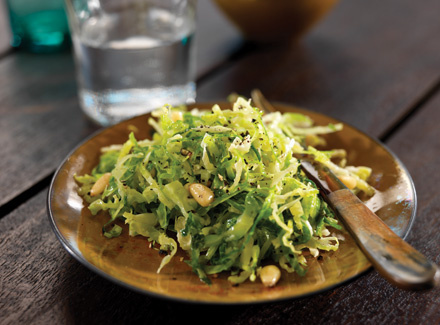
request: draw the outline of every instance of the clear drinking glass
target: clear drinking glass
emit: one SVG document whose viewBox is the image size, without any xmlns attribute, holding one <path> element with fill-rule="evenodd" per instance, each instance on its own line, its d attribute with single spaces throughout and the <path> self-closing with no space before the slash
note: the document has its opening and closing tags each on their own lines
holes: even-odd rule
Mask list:
<svg viewBox="0 0 440 325">
<path fill-rule="evenodd" d="M 110 125 L 125 119 L 145 113 L 167 104 L 180 105 L 195 102 L 195 50 L 194 35 L 196 28 L 196 0 L 66 0 L 69 23 L 74 47 L 80 106 L 84 112 L 95 121 L 102 125 Z"/>
</svg>

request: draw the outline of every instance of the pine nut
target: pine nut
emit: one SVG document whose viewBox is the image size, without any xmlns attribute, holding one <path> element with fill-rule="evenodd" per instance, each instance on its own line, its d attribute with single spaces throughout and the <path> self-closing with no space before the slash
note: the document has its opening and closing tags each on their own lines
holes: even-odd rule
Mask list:
<svg viewBox="0 0 440 325">
<path fill-rule="evenodd" d="M 354 177 L 346 175 L 340 175 L 342 176 L 338 176 L 338 177 L 343 184 L 349 189 L 353 189 L 356 187 L 357 183 L 357 181 Z"/>
<path fill-rule="evenodd" d="M 279 280 L 281 276 L 281 272 L 279 268 L 277 266 L 273 265 L 267 265 L 262 268 L 260 272 L 260 278 L 264 286 L 268 287 L 272 287 L 276 285 L 276 284 Z"/>
<path fill-rule="evenodd" d="M 201 206 L 205 207 L 209 206 L 209 204 L 213 202 L 214 198 L 214 194 L 211 189 L 206 186 L 202 184 L 196 183 L 192 183 L 194 184 L 189 185 L 189 191 L 192 196 L 197 202 Z"/>
<path fill-rule="evenodd" d="M 173 111 L 171 114 L 171 120 L 172 118 L 173 122 L 176 122 L 178 120 L 183 120 L 183 116 L 182 112 L 178 111 Z"/>
<path fill-rule="evenodd" d="M 105 173 L 98 179 L 92 187 L 90 191 L 90 195 L 93 196 L 95 196 L 101 194 L 109 184 L 111 173 Z"/>
</svg>

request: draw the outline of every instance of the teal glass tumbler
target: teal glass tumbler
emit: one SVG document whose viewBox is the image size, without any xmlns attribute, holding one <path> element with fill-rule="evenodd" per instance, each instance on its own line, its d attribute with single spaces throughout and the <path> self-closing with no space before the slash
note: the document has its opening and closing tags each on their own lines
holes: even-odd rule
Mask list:
<svg viewBox="0 0 440 325">
<path fill-rule="evenodd" d="M 71 42 L 68 23 L 63 0 L 7 0 L 6 2 L 9 14 L 12 36 L 11 45 L 16 48 L 22 48 L 31 52 L 37 53 L 56 52 L 70 47 Z"/>
</svg>

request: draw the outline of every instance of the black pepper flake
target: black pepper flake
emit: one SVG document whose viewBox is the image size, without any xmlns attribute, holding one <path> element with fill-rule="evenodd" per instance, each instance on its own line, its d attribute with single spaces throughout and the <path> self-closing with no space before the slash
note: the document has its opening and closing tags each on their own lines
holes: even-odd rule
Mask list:
<svg viewBox="0 0 440 325">
<path fill-rule="evenodd" d="M 159 255 L 168 255 L 168 252 L 166 250 L 160 249 L 159 251 Z"/>
</svg>

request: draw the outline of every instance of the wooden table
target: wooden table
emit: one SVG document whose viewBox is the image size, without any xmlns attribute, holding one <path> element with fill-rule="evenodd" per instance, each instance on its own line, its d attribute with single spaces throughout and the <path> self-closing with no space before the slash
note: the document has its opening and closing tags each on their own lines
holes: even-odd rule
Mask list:
<svg viewBox="0 0 440 325">
<path fill-rule="evenodd" d="M 347 284 L 311 297 L 268 304 L 239 306 L 198 306 L 166 301 L 142 295 L 118 286 L 98 276 L 76 261 L 64 250 L 50 227 L 46 212 L 46 197 L 50 181 L 56 168 L 72 148 L 98 128 L 84 117 L 78 105 L 71 52 L 47 55 L 39 55 L 9 50 L 7 33 L 2 32 L 0 64 L 0 135 L 1 139 L 0 180 L 0 324 L 82 324 L 119 323 L 172 324 L 184 322 L 218 324 L 440 324 L 440 288 L 421 292 L 407 292 L 392 287 L 373 270 Z M 440 265 L 440 202 L 438 192 L 440 180 L 440 44 L 438 37 L 440 30 L 440 3 L 436 0 L 415 1 L 409 0 L 360 0 L 342 1 L 333 12 L 298 44 L 291 46 L 258 46 L 247 44 L 210 1 L 200 0 L 199 5 L 198 60 L 198 101 L 224 100 L 232 91 L 248 96 L 252 88 L 260 88 L 270 100 L 298 105 L 338 118 L 380 139 L 395 153 L 406 166 L 414 181 L 418 198 L 417 218 L 406 241 Z"/>
</svg>

